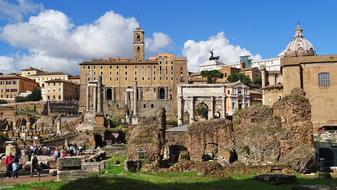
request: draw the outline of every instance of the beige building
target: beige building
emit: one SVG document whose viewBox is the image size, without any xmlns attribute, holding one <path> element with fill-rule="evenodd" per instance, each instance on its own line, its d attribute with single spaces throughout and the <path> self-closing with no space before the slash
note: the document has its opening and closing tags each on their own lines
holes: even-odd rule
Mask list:
<svg viewBox="0 0 337 190">
<path fill-rule="evenodd" d="M 78 101 L 79 99 L 79 85 L 69 81 L 58 79 L 53 79 L 55 80 L 50 80 L 45 82 L 45 88 L 44 86 L 45 93 L 42 97 L 44 101 Z"/>
<path fill-rule="evenodd" d="M 337 124 L 337 102 L 336 98 L 337 90 L 337 55 L 331 55 L 317 56 L 313 47 L 312 44 L 303 37 L 303 31 L 299 25 L 298 25 L 293 39 L 282 53 L 281 66 L 282 79 L 276 79 L 276 85 L 274 80 L 269 81 L 270 85 L 265 85 L 263 92 L 263 100 L 264 104 L 271 105 L 284 96 L 289 95 L 293 88 L 301 88 L 305 91 L 306 96 L 309 100 L 312 107 L 311 111 L 312 113 L 312 121 L 315 127 L 319 127 L 328 124 Z M 267 72 L 263 71 L 262 78 L 270 80 L 269 79 Z M 263 80 L 264 84 L 268 84 L 266 80 Z"/>
<path fill-rule="evenodd" d="M 28 78 L 12 74 L 14 75 L 0 75 L 0 99 L 6 100 L 9 101 L 14 101 L 15 97 L 24 92 L 31 91 L 36 88 L 39 88 L 39 85 L 35 81 Z"/>
<path fill-rule="evenodd" d="M 104 113 L 118 114 L 121 115 L 125 112 L 125 104 L 132 113 L 133 111 L 129 102 L 133 99 L 127 91 L 132 90 L 136 84 L 137 109 L 140 115 L 152 115 L 158 108 L 165 107 L 169 114 L 175 115 L 176 110 L 176 106 L 175 102 L 177 93 L 176 89 L 176 85 L 182 83 L 187 83 L 188 76 L 187 73 L 187 62 L 186 58 L 177 56 L 170 53 L 161 53 L 145 61 L 144 54 L 144 31 L 139 28 L 134 31 L 134 58 L 112 58 L 89 61 L 80 64 L 80 107 L 81 111 L 86 111 L 95 110 L 97 102 L 93 100 L 95 92 L 97 88 L 88 84 L 97 81 L 99 76 L 102 76 L 103 92 L 103 107 Z"/>
<path fill-rule="evenodd" d="M 45 72 L 41 70 L 33 67 L 31 67 L 21 70 L 21 76 L 26 77 L 28 77 L 32 75 L 35 75 L 44 73 Z"/>
</svg>

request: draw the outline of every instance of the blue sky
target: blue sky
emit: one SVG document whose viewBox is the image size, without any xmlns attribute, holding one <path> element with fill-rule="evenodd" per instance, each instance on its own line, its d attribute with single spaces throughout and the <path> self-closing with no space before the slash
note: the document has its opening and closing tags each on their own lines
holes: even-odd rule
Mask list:
<svg viewBox="0 0 337 190">
<path fill-rule="evenodd" d="M 146 36 L 150 38 L 153 33 L 157 32 L 161 32 L 167 35 L 171 40 L 170 45 L 162 49 L 180 55 L 184 55 L 184 45 L 187 40 L 192 40 L 196 42 L 209 39 L 210 37 L 222 32 L 230 44 L 246 49 L 253 55 L 259 54 L 264 58 L 269 58 L 277 56 L 286 46 L 293 36 L 295 28 L 297 22 L 300 22 L 304 30 L 304 34 L 305 38 L 312 42 L 318 54 L 333 54 L 337 53 L 337 47 L 335 43 L 337 40 L 337 1 L 333 0 L 308 0 L 304 1 L 284 0 L 280 1 L 264 0 L 228 0 L 224 1 L 218 0 L 209 1 L 173 0 L 168 1 L 160 0 L 146 0 L 142 1 L 136 0 L 83 0 L 79 1 L 59 0 L 55 0 L 37 1 L 35 0 L 31 3 L 43 5 L 43 10 L 47 10 L 51 9 L 59 11 L 65 14 L 75 26 L 85 25 L 92 23 L 107 12 L 111 11 L 126 18 L 134 17 L 142 28 L 146 31 Z M 14 56 L 17 54 L 26 54 L 31 51 L 30 47 L 17 45 L 14 48 L 12 43 L 5 39 L 0 42 L 0 55 L 5 56 Z M 38 15 L 41 10 L 34 13 L 25 15 L 21 22 L 26 22 L 30 15 Z M 9 21 L 3 18 L 0 22 L 0 26 L 4 27 Z M 15 4 L 15 0 L 12 0 L 7 2 Z"/>
</svg>

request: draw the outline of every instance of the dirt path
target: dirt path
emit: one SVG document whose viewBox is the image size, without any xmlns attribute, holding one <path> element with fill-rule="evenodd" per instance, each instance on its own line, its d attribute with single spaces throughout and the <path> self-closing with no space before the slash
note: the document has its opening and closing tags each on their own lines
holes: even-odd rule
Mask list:
<svg viewBox="0 0 337 190">
<path fill-rule="evenodd" d="M 1 179 L 0 183 L 0 187 L 8 186 L 12 186 L 17 184 L 34 183 L 32 182 L 47 181 L 56 180 L 57 178 L 56 176 L 52 176 L 49 174 L 41 174 L 41 176 L 40 177 L 34 176 L 35 177 L 30 177 L 30 175 L 19 176 L 18 178 L 5 178 Z"/>
</svg>

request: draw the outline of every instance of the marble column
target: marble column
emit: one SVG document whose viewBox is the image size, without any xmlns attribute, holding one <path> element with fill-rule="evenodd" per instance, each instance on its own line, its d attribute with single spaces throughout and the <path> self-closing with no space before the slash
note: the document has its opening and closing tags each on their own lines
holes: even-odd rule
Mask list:
<svg viewBox="0 0 337 190">
<path fill-rule="evenodd" d="M 97 113 L 103 113 L 103 100 L 102 89 L 103 91 L 102 86 L 102 76 L 99 76 L 99 78 L 97 86 Z"/>
<path fill-rule="evenodd" d="M 96 99 L 97 93 L 97 88 L 95 85 L 93 88 L 93 94 L 92 92 L 93 96 L 93 111 L 96 112 L 97 98 Z"/>
<path fill-rule="evenodd" d="M 182 98 L 180 95 L 177 99 L 177 112 L 178 126 L 181 125 L 183 125 L 183 109 Z"/>
<path fill-rule="evenodd" d="M 194 122 L 194 97 L 191 97 L 190 104 L 190 115 L 189 122 L 190 124 Z"/>
<path fill-rule="evenodd" d="M 89 88 L 91 87 L 87 86 L 86 89 L 86 112 L 90 111 L 89 110 Z"/>
<path fill-rule="evenodd" d="M 215 98 L 213 97 L 211 97 L 210 104 L 209 112 L 208 117 L 208 119 L 213 119 L 214 117 L 214 104 Z"/>
<path fill-rule="evenodd" d="M 225 118 L 226 116 L 226 97 L 224 96 L 221 97 L 222 101 L 222 111 L 221 118 Z"/>
<path fill-rule="evenodd" d="M 137 82 L 135 82 L 133 89 L 133 115 L 136 116 L 137 116 Z"/>
</svg>

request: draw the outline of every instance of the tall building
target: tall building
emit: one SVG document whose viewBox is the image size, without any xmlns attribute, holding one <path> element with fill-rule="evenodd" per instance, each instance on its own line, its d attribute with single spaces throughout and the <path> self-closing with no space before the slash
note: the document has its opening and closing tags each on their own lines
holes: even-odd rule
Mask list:
<svg viewBox="0 0 337 190">
<path fill-rule="evenodd" d="M 145 59 L 144 31 L 138 27 L 134 32 L 134 39 L 133 48 L 134 54 L 133 59 L 127 58 L 111 58 L 88 61 L 80 63 L 80 111 L 94 111 L 97 106 L 97 87 L 93 86 L 93 83 L 97 83 L 99 77 L 102 77 L 103 91 L 103 110 L 105 114 L 122 115 L 126 112 L 136 112 L 141 116 L 154 114 L 160 107 L 165 107 L 168 113 L 175 117 L 176 111 L 176 103 L 175 103 L 177 91 L 176 85 L 182 83 L 187 83 L 188 76 L 187 69 L 187 62 L 186 58 L 177 56 L 170 53 L 161 53 L 148 59 Z M 136 96 L 136 105 L 138 110 L 134 110 L 133 102 Z M 130 92 L 135 90 L 135 96 L 131 96 Z"/>
</svg>

